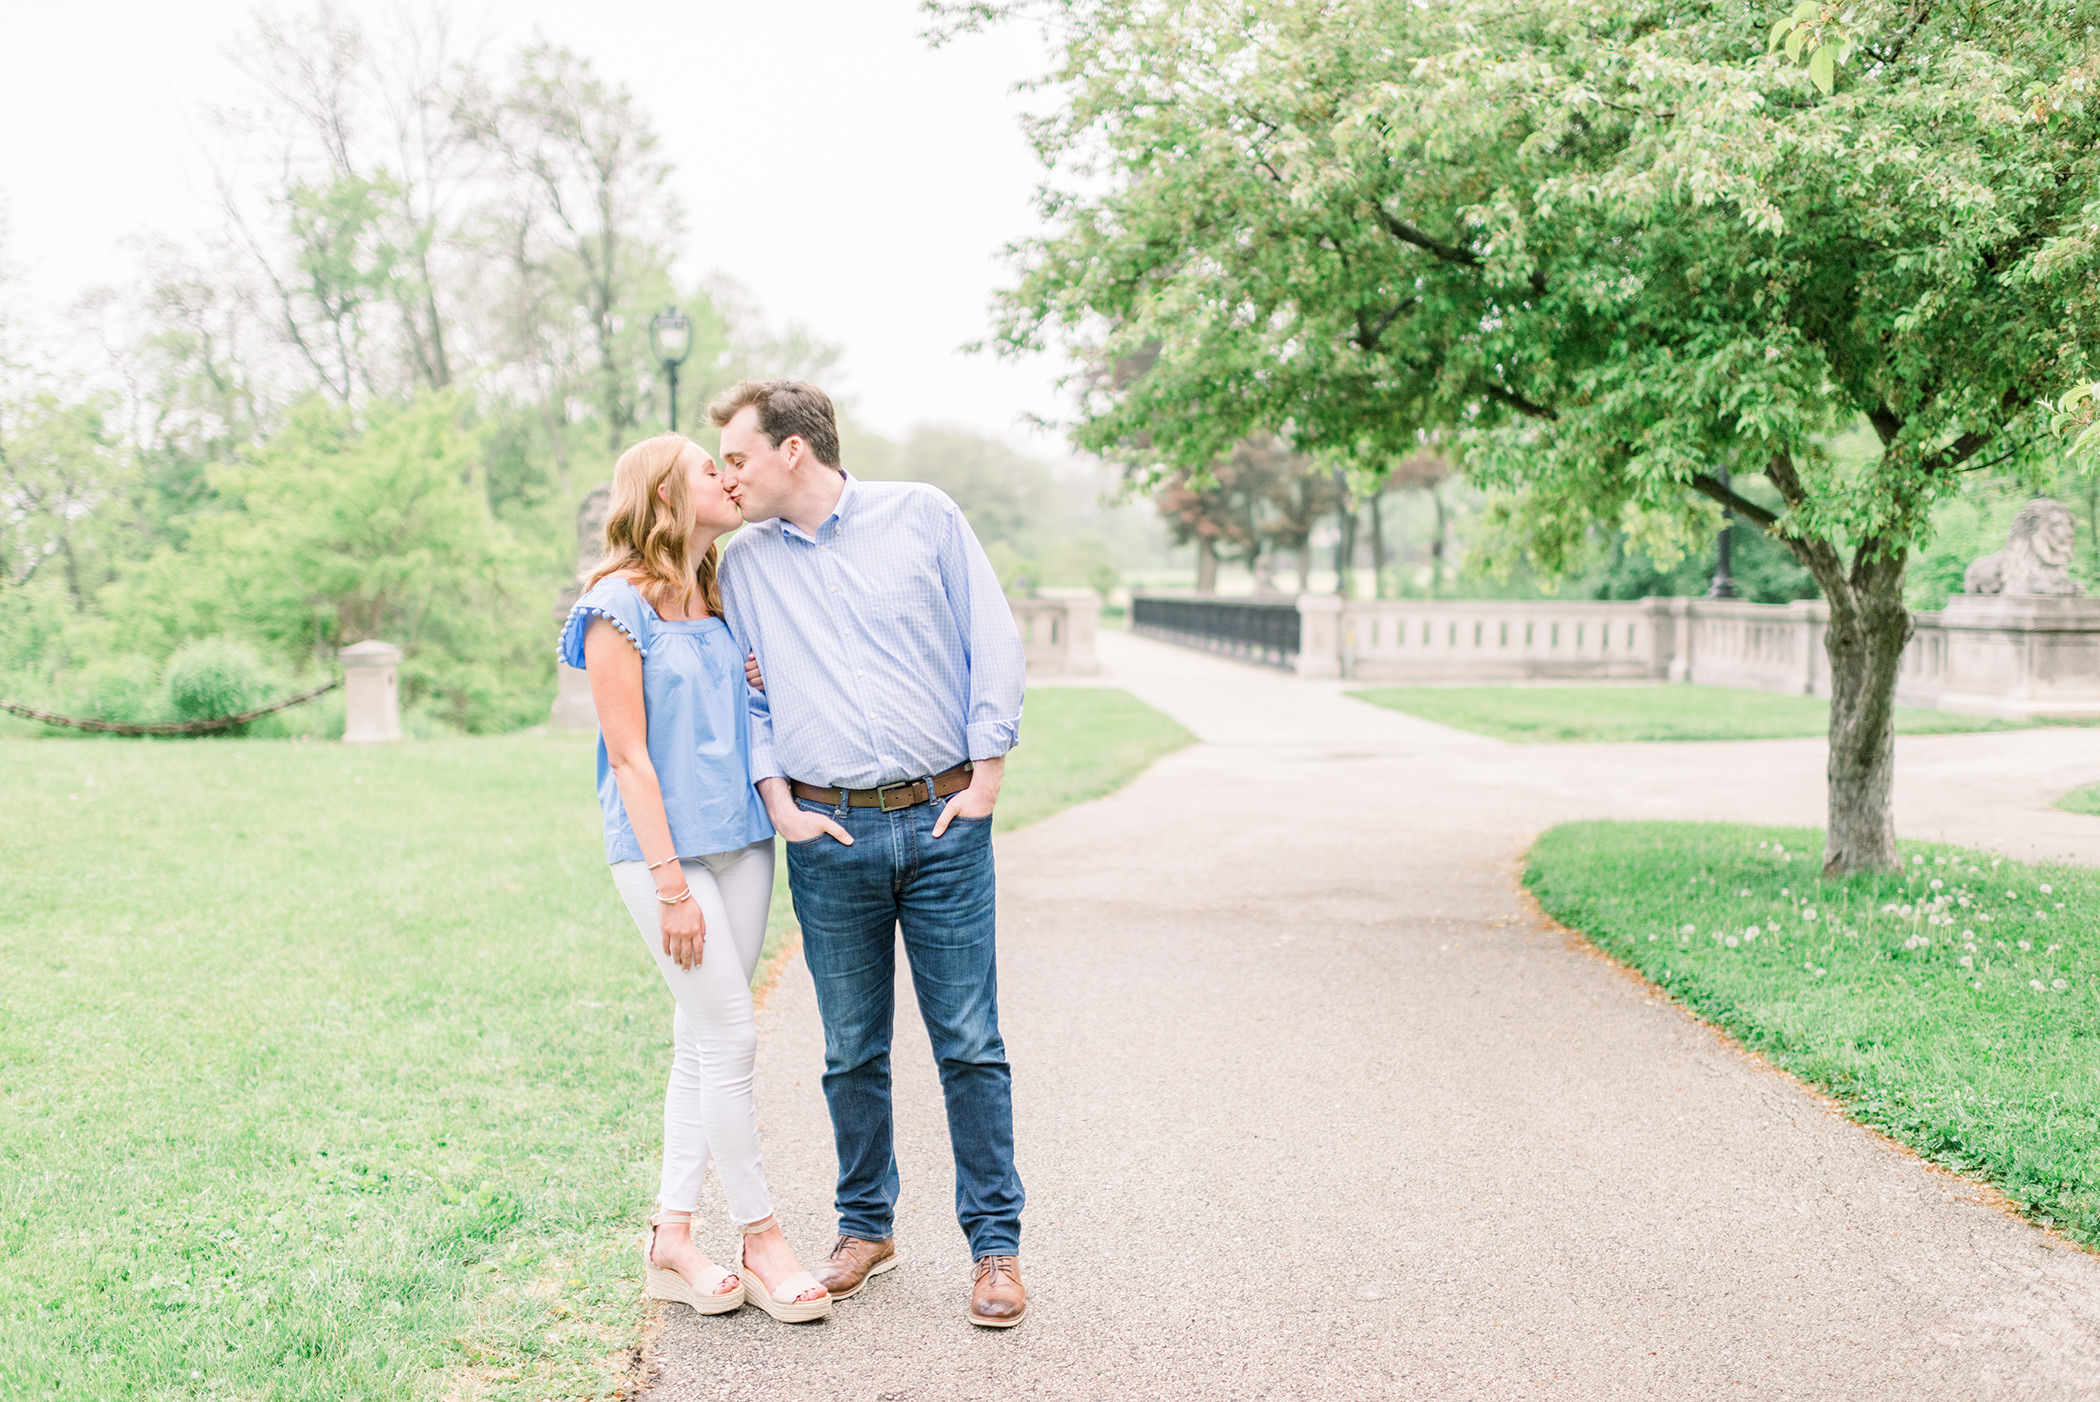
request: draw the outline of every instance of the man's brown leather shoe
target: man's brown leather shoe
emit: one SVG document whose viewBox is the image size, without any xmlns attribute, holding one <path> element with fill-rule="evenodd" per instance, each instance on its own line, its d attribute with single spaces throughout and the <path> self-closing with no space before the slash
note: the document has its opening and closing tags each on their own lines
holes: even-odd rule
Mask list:
<svg viewBox="0 0 2100 1402">
<path fill-rule="evenodd" d="M 841 1235 L 826 1258 L 812 1269 L 811 1273 L 829 1292 L 834 1301 L 846 1298 L 861 1290 L 869 1278 L 894 1268 L 900 1263 L 893 1240 L 872 1241 Z"/>
<path fill-rule="evenodd" d="M 975 1266 L 975 1280 L 969 1312 L 969 1321 L 980 1326 L 1002 1328 L 1020 1323 L 1027 1309 L 1026 1290 L 1020 1278 L 1017 1257 L 1008 1255 L 988 1255 L 978 1259 Z"/>
</svg>

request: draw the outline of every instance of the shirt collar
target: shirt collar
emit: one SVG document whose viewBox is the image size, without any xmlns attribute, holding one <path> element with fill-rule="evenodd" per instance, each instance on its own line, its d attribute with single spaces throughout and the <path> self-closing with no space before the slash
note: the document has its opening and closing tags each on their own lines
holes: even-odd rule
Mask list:
<svg viewBox="0 0 2100 1402">
<path fill-rule="evenodd" d="M 833 511 L 819 527 L 814 537 L 783 517 L 778 520 L 779 530 L 784 534 L 815 542 L 837 534 L 843 522 L 852 513 L 858 493 L 858 479 L 841 469 L 841 476 L 845 479 L 842 491 Z"/>
</svg>

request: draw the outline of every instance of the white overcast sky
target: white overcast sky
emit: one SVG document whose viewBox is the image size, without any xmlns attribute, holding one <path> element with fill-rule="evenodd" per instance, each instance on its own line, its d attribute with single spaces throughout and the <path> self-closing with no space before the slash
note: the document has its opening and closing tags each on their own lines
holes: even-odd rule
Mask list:
<svg viewBox="0 0 2100 1402">
<path fill-rule="evenodd" d="M 958 349 L 988 329 L 988 299 L 1007 274 L 999 250 L 1037 226 L 1029 198 L 1041 173 L 1016 124 L 1032 100 L 1012 87 L 1043 68 L 1043 52 L 1032 28 L 967 38 L 935 52 L 922 41 L 917 0 L 593 0 L 588 4 L 541 0 L 459 0 L 449 7 L 458 34 L 490 36 L 502 49 L 539 32 L 584 54 L 641 98 L 662 131 L 688 218 L 684 272 L 724 272 L 747 285 L 773 321 L 797 320 L 846 350 L 841 386 L 870 425 L 892 434 L 922 419 L 968 424 L 1050 453 L 1060 446 L 1018 425 L 1022 414 L 1060 411 L 1052 360 L 1016 364 Z M 152 229 L 180 238 L 213 222 L 202 160 L 203 107 L 238 95 L 240 80 L 224 54 L 252 24 L 253 0 L 102 0 L 90 5 L 0 0 L 0 193 L 11 229 L 5 256 L 22 274 L 30 307 L 54 312 L 91 286 L 123 282 L 132 269 L 126 237 Z M 751 206 L 781 215 L 734 221 L 713 217 L 725 154 L 746 149 L 768 163 Z M 339 0 L 337 10 L 377 23 L 393 12 L 393 0 Z M 816 196 L 822 217 L 789 217 L 792 187 Z"/>
</svg>

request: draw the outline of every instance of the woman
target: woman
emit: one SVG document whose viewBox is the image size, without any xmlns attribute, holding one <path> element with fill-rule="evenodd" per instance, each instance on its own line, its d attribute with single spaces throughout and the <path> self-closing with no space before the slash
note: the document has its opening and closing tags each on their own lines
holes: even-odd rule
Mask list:
<svg viewBox="0 0 2100 1402">
<path fill-rule="evenodd" d="M 773 830 L 749 780 L 745 677 L 742 659 L 721 614 L 716 542 L 741 522 L 708 454 L 681 435 L 666 434 L 631 447 L 616 464 L 605 531 L 607 551 L 562 630 L 561 656 L 587 671 L 600 725 L 597 774 L 610 872 L 675 998 L 674 1055 L 665 1108 L 664 1158 L 658 1207 L 644 1251 L 647 1296 L 684 1302 L 700 1313 L 726 1313 L 750 1299 L 777 1319 L 798 1323 L 828 1314 L 832 1298 L 797 1261 L 775 1220 L 763 1175 L 752 1090 L 756 1035 L 749 986 L 763 942 L 774 876 Z M 715 1266 L 691 1241 L 690 1224 L 711 1154 L 743 1241 L 736 1273 Z"/>
</svg>

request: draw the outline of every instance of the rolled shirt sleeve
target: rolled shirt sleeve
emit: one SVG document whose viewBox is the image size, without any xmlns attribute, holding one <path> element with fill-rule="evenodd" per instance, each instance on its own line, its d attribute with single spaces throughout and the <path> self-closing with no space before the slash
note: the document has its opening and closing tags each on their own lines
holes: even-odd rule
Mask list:
<svg viewBox="0 0 2100 1402">
<path fill-rule="evenodd" d="M 965 734 L 968 758 L 975 760 L 1002 757 L 1018 745 L 1025 690 L 1025 652 L 995 570 L 960 509 L 949 503 L 950 532 L 941 554 L 942 579 L 966 649 L 968 688 Z"/>
<path fill-rule="evenodd" d="M 750 758 L 749 767 L 751 782 L 755 784 L 765 779 L 787 777 L 776 756 L 770 703 L 764 693 L 754 688 L 747 688 L 749 695 L 748 705 Z"/>
</svg>

